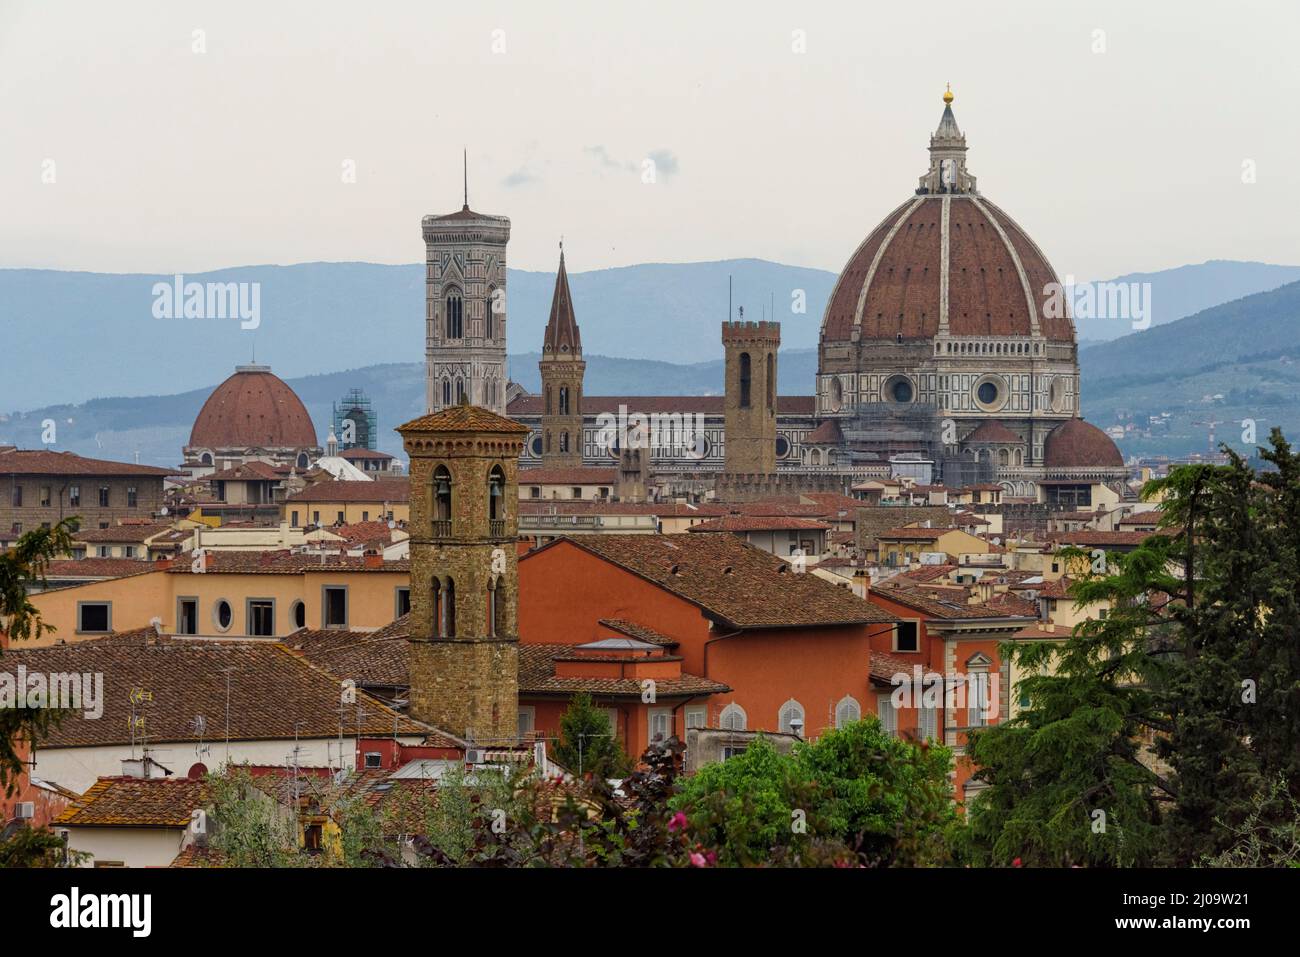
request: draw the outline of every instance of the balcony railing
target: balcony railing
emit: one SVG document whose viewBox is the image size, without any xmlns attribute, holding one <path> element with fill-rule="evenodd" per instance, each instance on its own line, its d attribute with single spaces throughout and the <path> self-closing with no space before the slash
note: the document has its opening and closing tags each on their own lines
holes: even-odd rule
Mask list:
<svg viewBox="0 0 1300 957">
<path fill-rule="evenodd" d="M 436 519 L 432 521 L 432 537 L 436 539 L 443 538 L 450 538 L 452 530 L 452 523 L 450 519 L 441 520 Z"/>
<path fill-rule="evenodd" d="M 495 538 L 505 537 L 506 533 L 506 521 L 501 518 L 496 520 L 489 520 L 489 536 Z"/>
</svg>

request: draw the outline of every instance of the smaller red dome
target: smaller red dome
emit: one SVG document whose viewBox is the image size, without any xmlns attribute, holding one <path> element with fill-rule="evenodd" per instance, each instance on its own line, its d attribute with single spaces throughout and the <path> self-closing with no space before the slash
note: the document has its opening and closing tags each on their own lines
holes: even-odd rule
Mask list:
<svg viewBox="0 0 1300 957">
<path fill-rule="evenodd" d="M 236 372 L 215 389 L 205 403 L 195 421 L 189 441 L 190 448 L 318 448 L 317 437 L 310 416 L 301 400 L 292 389 L 266 366 L 238 366 Z"/>
<path fill-rule="evenodd" d="M 1069 419 L 1057 427 L 1046 437 L 1044 445 L 1044 465 L 1048 468 L 1078 468 L 1123 467 L 1123 457 L 1115 444 L 1103 431 L 1081 419 Z"/>
</svg>

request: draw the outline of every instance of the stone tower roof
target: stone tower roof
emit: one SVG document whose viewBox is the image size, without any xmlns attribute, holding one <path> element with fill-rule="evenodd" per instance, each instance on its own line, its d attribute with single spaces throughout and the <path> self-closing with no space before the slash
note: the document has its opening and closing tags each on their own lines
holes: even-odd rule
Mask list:
<svg viewBox="0 0 1300 957">
<path fill-rule="evenodd" d="M 573 307 L 562 247 L 549 319 L 545 328 L 543 352 L 548 355 L 581 355 L 581 338 Z"/>
<path fill-rule="evenodd" d="M 450 432 L 526 434 L 530 431 L 527 427 L 512 419 L 502 416 L 480 407 L 462 403 L 415 419 L 397 427 L 396 431 L 402 434 L 413 432 Z"/>
</svg>

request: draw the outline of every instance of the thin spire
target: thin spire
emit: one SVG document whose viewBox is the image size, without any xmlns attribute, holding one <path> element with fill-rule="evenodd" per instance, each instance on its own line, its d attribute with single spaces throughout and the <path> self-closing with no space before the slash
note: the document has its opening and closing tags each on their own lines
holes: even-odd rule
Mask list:
<svg viewBox="0 0 1300 957">
<path fill-rule="evenodd" d="M 560 242 L 560 259 L 551 309 L 544 335 L 544 352 L 554 355 L 565 354 L 577 357 L 581 355 L 581 339 L 572 302 L 564 256 L 562 236 Z"/>
<path fill-rule="evenodd" d="M 468 201 L 467 168 L 467 148 L 463 148 L 463 176 L 464 198 L 464 204 L 463 209 L 469 210 Z"/>
</svg>

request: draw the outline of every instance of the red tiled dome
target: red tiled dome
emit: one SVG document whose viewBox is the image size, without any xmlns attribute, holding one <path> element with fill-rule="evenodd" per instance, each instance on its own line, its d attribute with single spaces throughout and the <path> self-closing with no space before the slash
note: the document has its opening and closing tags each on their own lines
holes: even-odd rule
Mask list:
<svg viewBox="0 0 1300 957">
<path fill-rule="evenodd" d="M 981 424 L 961 441 L 970 444 L 1011 444 L 1023 442 L 1022 438 L 1000 422 L 993 420 L 988 420 Z"/>
<path fill-rule="evenodd" d="M 828 304 L 823 326 L 824 341 L 850 341 L 855 324 L 861 324 L 861 339 L 932 338 L 940 332 L 941 268 L 944 199 L 949 198 L 947 301 L 950 336 L 1031 336 L 1034 316 L 1046 339 L 1072 341 L 1075 333 L 1069 318 L 1045 307 L 1051 292 L 1048 285 L 1060 282 L 1050 264 L 1025 232 L 1001 209 L 976 194 L 920 195 L 891 212 L 857 249 L 841 273 Z"/>
<path fill-rule="evenodd" d="M 274 448 L 314 448 L 318 446 L 315 430 L 306 408 L 293 390 L 265 366 L 239 366 L 233 375 L 216 388 L 206 401 L 195 421 L 188 446 L 215 449 L 249 447 Z"/>
<path fill-rule="evenodd" d="M 1123 467 L 1123 457 L 1116 445 L 1103 431 L 1081 419 L 1076 418 L 1064 422 L 1047 435 L 1044 444 L 1044 465 L 1049 468 Z"/>
</svg>

